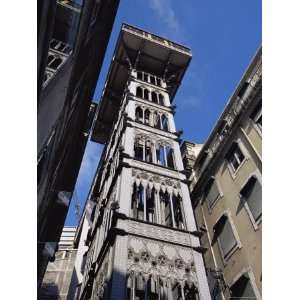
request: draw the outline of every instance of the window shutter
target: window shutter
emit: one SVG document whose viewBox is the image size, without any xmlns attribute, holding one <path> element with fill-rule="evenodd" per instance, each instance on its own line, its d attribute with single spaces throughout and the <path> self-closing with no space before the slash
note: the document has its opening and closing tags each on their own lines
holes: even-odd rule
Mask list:
<svg viewBox="0 0 300 300">
<path fill-rule="evenodd" d="M 219 236 L 219 239 L 222 250 L 224 257 L 232 250 L 235 245 L 236 247 L 237 242 L 233 233 L 233 231 L 230 223 L 227 217 L 226 220 L 226 221 L 222 230 Z"/>
<path fill-rule="evenodd" d="M 256 222 L 259 219 L 262 213 L 262 202 L 261 185 L 259 181 L 257 180 L 255 180 L 255 182 L 252 187 L 252 188 L 249 192 L 249 194 L 246 200 L 250 210 Z"/>
</svg>

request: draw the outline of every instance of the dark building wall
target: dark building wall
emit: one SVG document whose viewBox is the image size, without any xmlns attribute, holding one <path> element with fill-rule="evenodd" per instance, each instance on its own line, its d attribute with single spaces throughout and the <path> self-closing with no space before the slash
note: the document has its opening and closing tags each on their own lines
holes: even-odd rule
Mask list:
<svg viewBox="0 0 300 300">
<path fill-rule="evenodd" d="M 44 245 L 48 242 L 58 242 L 68 210 L 69 200 L 72 196 L 89 133 L 96 105 L 91 102 L 112 28 L 119 1 L 106 1 L 86 0 L 80 10 L 71 0 L 66 5 L 57 0 L 57 5 L 53 19 L 48 20 L 47 24 L 43 21 L 37 23 L 43 25 L 43 30 L 52 32 L 43 33 L 43 42 L 38 42 L 44 47 L 54 39 L 65 43 L 73 49 L 66 55 L 61 55 L 68 58 L 57 70 L 41 89 L 38 101 L 38 138 L 37 142 L 38 154 L 38 226 L 37 230 L 38 242 L 38 286 L 41 281 L 49 258 L 45 252 Z M 40 72 L 44 74 L 50 68 L 49 61 L 47 66 L 47 57 L 39 48 Z M 45 15 L 46 8 L 42 7 L 43 15 Z M 63 192 L 63 197 L 58 196 Z"/>
</svg>

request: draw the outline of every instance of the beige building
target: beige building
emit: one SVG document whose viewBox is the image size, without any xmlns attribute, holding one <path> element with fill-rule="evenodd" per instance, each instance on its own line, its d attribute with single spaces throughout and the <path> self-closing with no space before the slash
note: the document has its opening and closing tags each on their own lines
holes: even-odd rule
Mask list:
<svg viewBox="0 0 300 300">
<path fill-rule="evenodd" d="M 182 146 L 183 159 L 188 165 L 185 170 L 190 174 L 190 190 L 193 207 L 198 229 L 201 233 L 201 245 L 206 248 L 203 253 L 212 299 L 261 299 L 262 281 L 261 244 L 262 230 L 262 208 L 261 193 L 262 171 L 262 116 L 261 107 L 262 95 L 261 91 L 262 83 L 262 70 L 261 49 L 259 49 L 212 131 L 198 154 L 193 150 L 197 145 L 185 141 Z M 194 160 L 192 170 L 190 163 Z"/>
<path fill-rule="evenodd" d="M 68 296 L 75 259 L 76 258 L 77 248 L 74 247 L 74 243 L 76 232 L 77 227 L 64 227 L 58 245 L 58 249 L 55 254 L 55 259 L 49 262 L 47 268 L 41 287 L 39 291 L 38 300 L 55 300 L 59 299 L 62 300 L 66 300 Z"/>
</svg>

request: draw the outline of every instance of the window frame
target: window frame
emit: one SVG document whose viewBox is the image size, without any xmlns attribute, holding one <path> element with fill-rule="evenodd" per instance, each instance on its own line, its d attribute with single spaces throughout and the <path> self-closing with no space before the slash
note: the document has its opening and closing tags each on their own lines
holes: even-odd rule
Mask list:
<svg viewBox="0 0 300 300">
<path fill-rule="evenodd" d="M 232 178 L 233 179 L 235 179 L 239 171 L 246 162 L 247 161 L 249 160 L 249 155 L 246 149 L 239 138 L 231 143 L 231 145 L 227 151 L 225 158 L 227 166 L 227 167 Z M 229 159 L 229 155 L 228 152 L 230 152 L 232 147 L 234 147 L 234 143 L 238 147 L 244 157 L 245 158 L 241 161 L 240 161 L 239 165 L 235 170 L 233 166 L 232 167 L 232 163 Z M 234 149 L 233 151 L 235 151 Z"/>
<path fill-rule="evenodd" d="M 229 285 L 229 291 L 230 291 L 233 285 L 237 283 L 237 282 L 244 274 L 248 274 L 249 278 L 249 281 L 254 292 L 256 298 L 258 298 L 255 300 L 260 300 L 262 299 L 259 291 L 255 282 L 255 277 L 251 267 L 246 267 L 248 268 L 242 268 L 242 270 L 234 277 L 232 281 Z"/>
<path fill-rule="evenodd" d="M 244 198 L 241 192 L 245 187 L 249 181 L 252 177 L 255 177 L 260 184 L 262 188 L 262 179 L 261 175 L 257 169 L 256 172 L 251 173 L 245 180 L 240 189 L 239 196 L 241 202 L 242 200 L 242 203 L 248 215 L 252 225 L 255 231 L 259 230 L 259 226 L 262 222 L 262 212 L 258 220 L 256 221 L 246 200 Z"/>
<path fill-rule="evenodd" d="M 220 184 L 216 178 L 214 177 L 216 176 L 211 176 L 207 182 L 204 189 L 204 192 L 203 196 L 207 206 L 209 213 L 211 214 L 213 209 L 219 201 L 221 199 L 225 196 L 224 195 L 221 188 Z M 207 194 L 206 188 L 210 181 L 214 181 L 213 182 L 209 188 L 210 189 L 213 184 L 216 183 L 217 189 L 218 187 L 219 194 L 215 201 L 213 202 L 211 206 L 209 204 L 207 200 Z"/>
<path fill-rule="evenodd" d="M 228 210 L 224 211 L 223 211 L 220 216 L 215 223 L 214 227 L 217 224 L 223 216 L 225 216 L 227 219 L 231 227 L 232 231 L 233 234 L 236 241 L 236 245 L 225 255 L 224 255 L 219 237 L 221 235 L 218 235 L 217 240 L 217 242 L 221 258 L 223 262 L 224 266 L 226 266 L 232 256 L 237 250 L 242 248 L 242 245 L 236 228 L 233 222 L 230 211 Z"/>
</svg>

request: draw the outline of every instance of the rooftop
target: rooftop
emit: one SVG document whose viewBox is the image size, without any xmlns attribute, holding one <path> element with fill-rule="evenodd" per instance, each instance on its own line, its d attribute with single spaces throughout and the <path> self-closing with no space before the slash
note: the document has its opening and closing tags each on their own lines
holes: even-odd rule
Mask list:
<svg viewBox="0 0 300 300">
<path fill-rule="evenodd" d="M 97 112 L 91 139 L 92 141 L 100 143 L 106 143 L 109 137 L 110 131 L 119 108 L 121 100 L 124 94 L 125 86 L 130 75 L 128 69 L 140 69 L 160 77 L 166 80 L 170 97 L 170 101 L 173 101 L 178 87 L 190 62 L 192 55 L 190 49 L 161 37 L 127 24 L 123 24 L 118 39 L 103 91 L 100 104 Z"/>
</svg>

